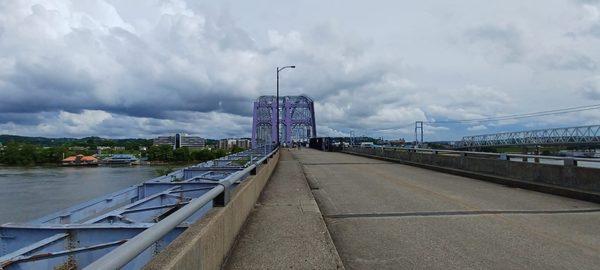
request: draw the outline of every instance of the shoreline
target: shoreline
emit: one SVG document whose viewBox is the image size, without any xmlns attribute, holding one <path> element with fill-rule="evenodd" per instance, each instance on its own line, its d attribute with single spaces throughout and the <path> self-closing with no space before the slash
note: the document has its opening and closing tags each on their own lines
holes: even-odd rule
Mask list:
<svg viewBox="0 0 600 270">
<path fill-rule="evenodd" d="M 200 163 L 200 161 L 195 161 L 190 163 L 182 162 L 150 162 L 138 164 L 124 165 L 116 165 L 118 164 L 111 165 L 103 164 L 99 164 L 95 166 L 62 166 L 61 164 L 51 163 L 41 163 L 29 165 L 18 165 L 6 164 L 0 163 L 0 168 L 6 167 L 15 168 L 23 168 L 42 167 L 46 167 L 50 168 L 57 167 L 57 168 L 64 167 L 79 167 L 83 168 L 106 167 L 126 167 L 149 166 L 156 167 L 165 166 L 184 167 Z"/>
</svg>

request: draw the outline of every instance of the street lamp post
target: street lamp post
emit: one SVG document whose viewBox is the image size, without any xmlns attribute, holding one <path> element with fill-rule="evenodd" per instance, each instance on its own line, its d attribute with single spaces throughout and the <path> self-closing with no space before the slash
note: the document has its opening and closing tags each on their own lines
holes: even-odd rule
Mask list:
<svg viewBox="0 0 600 270">
<path fill-rule="evenodd" d="M 277 67 L 277 72 L 276 95 L 276 132 L 277 130 L 276 138 L 276 142 L 278 146 L 280 143 L 280 132 L 279 125 L 280 127 L 279 116 L 279 72 L 287 68 L 296 68 L 294 67 L 296 66 L 292 65 L 291 66 Z"/>
</svg>

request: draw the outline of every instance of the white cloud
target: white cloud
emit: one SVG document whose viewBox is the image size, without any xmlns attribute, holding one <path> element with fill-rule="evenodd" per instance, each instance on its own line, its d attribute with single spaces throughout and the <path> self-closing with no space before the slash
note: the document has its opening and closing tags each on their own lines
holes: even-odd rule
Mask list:
<svg viewBox="0 0 600 270">
<path fill-rule="evenodd" d="M 488 128 L 484 125 L 474 125 L 476 126 L 472 126 L 467 129 L 470 131 L 480 131 L 485 130 Z"/>
<path fill-rule="evenodd" d="M 368 2 L 335 0 L 326 3 L 310 0 L 294 3 L 259 0 L 255 3 L 170 0 L 80 0 L 23 0 L 0 2 L 0 125 L 2 133 L 57 136 L 150 136 L 179 129 L 209 137 L 230 136 L 250 136 L 251 103 L 257 96 L 274 93 L 275 66 L 294 64 L 299 68 L 281 73 L 282 95 L 306 94 L 315 99 L 319 129 L 324 134 L 347 134 L 351 130 L 361 130 L 375 136 L 410 136 L 413 131 L 410 125 L 417 120 L 451 120 L 487 117 L 581 105 L 600 98 L 597 69 L 600 56 L 600 37 L 595 31 L 600 28 L 600 3 L 592 1 L 498 1 L 493 5 L 487 2 L 458 1 L 454 2 L 422 1 L 408 4 L 384 0 L 376 5 Z M 490 133 L 508 127 L 517 129 L 543 125 L 574 125 L 594 122 L 594 113 L 581 113 L 574 117 L 558 117 L 536 121 L 529 119 L 484 123 Z M 477 123 L 470 126 L 437 125 L 426 130 L 431 138 L 444 139 L 461 137 L 467 131 L 484 126 Z"/>
<path fill-rule="evenodd" d="M 46 114 L 36 123 L 24 124 L 17 124 L 10 122 L 0 124 L 0 130 L 9 134 L 27 134 L 31 136 L 70 137 L 83 137 L 92 135 L 97 136 L 121 138 L 145 137 L 147 138 L 163 134 L 171 134 L 179 132 L 212 138 L 231 137 L 249 134 L 251 118 L 228 114 L 214 112 L 206 113 L 172 113 L 168 119 L 158 119 L 143 117 L 136 117 L 106 112 L 99 110 L 85 110 L 80 113 L 71 113 L 63 111 Z M 208 129 L 205 127 L 213 127 L 218 122 L 220 128 Z"/>
</svg>

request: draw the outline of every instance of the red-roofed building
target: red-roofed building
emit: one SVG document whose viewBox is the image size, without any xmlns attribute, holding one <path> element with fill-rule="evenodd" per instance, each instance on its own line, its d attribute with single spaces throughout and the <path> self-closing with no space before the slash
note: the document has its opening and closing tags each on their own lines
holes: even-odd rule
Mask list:
<svg viewBox="0 0 600 270">
<path fill-rule="evenodd" d="M 98 164 L 98 159 L 92 156 L 85 156 L 80 154 L 75 156 L 70 156 L 62 160 L 62 165 L 65 166 L 97 166 Z"/>
</svg>

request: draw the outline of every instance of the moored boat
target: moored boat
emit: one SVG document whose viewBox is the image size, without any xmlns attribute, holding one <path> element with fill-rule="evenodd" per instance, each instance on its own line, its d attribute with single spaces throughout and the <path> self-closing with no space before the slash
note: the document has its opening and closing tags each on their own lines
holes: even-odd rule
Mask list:
<svg viewBox="0 0 600 270">
<path fill-rule="evenodd" d="M 102 161 L 103 164 L 112 165 L 134 165 L 139 164 L 139 159 L 132 155 L 128 154 L 115 154 L 110 157 L 103 160 Z"/>
</svg>

